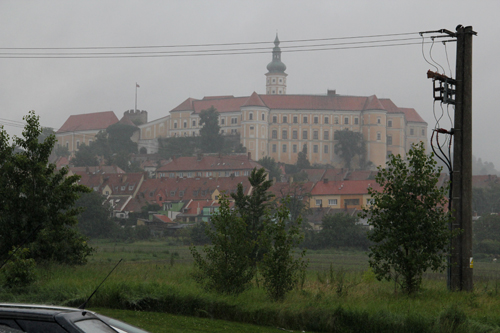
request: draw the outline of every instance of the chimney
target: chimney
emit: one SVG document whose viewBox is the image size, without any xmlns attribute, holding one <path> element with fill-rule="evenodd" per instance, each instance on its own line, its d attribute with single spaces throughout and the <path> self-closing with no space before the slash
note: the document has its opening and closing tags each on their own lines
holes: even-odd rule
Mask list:
<svg viewBox="0 0 500 333">
<path fill-rule="evenodd" d="M 332 90 L 328 89 L 327 92 L 327 96 L 333 96 L 337 95 L 336 92 L 336 90 Z"/>
<path fill-rule="evenodd" d="M 248 159 L 249 160 L 251 160 L 251 152 L 249 152 L 247 153 Z"/>
<path fill-rule="evenodd" d="M 328 182 L 328 178 L 324 178 L 323 181 L 324 184 L 327 184 Z"/>
</svg>

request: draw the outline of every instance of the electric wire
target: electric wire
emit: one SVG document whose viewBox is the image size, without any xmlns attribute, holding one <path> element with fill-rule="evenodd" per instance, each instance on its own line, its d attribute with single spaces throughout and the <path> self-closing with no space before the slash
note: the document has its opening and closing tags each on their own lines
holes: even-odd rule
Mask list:
<svg viewBox="0 0 500 333">
<path fill-rule="evenodd" d="M 444 44 L 445 50 L 446 58 L 450 72 L 450 78 L 453 78 L 453 72 L 450 65 L 447 49 L 446 44 L 447 43 L 443 41 L 443 46 Z"/>
<path fill-rule="evenodd" d="M 23 47 L 19 48 L 9 47 L 0 47 L 0 50 L 67 50 L 90 49 L 119 49 L 150 48 L 169 48 L 192 47 L 230 46 L 237 45 L 247 45 L 268 44 L 273 42 L 267 41 L 262 41 L 260 42 L 244 42 L 222 43 L 191 44 L 167 45 L 134 46 L 103 46 L 81 47 Z M 280 44 L 285 43 L 312 42 L 319 41 L 352 39 L 373 38 L 397 36 L 410 35 L 418 34 L 418 32 L 408 32 L 406 33 L 380 34 L 374 35 L 351 36 L 345 37 L 318 38 L 310 39 L 284 40 L 279 42 Z"/>
<path fill-rule="evenodd" d="M 432 55 L 432 51 L 435 43 L 434 40 L 434 38 L 430 38 L 432 39 L 432 43 L 429 51 L 429 56 L 432 61 L 436 64 L 443 70 L 443 74 L 446 75 L 445 69 L 437 62 L 433 59 Z"/>
<path fill-rule="evenodd" d="M 422 39 L 421 46 L 422 44 L 421 52 L 422 50 L 422 55 L 424 59 L 429 65 L 433 66 L 436 70 L 437 73 L 438 69 L 435 65 L 428 61 L 425 55 L 424 48 L 425 38 L 422 34 Z M 427 43 L 429 43 L 428 41 Z"/>
</svg>

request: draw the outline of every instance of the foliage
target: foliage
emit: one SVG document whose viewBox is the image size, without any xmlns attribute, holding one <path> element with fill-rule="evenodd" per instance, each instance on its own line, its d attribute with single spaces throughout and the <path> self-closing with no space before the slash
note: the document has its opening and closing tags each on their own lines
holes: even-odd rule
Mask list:
<svg viewBox="0 0 500 333">
<path fill-rule="evenodd" d="M 34 259 L 28 258 L 29 254 L 29 250 L 26 248 L 16 250 L 18 251 L 14 253 L 15 250 L 9 251 L 10 260 L 4 267 L 2 271 L 5 281 L 5 285 L 9 288 L 21 288 L 26 287 L 30 285 L 36 281 L 36 270 L 35 263 Z"/>
<path fill-rule="evenodd" d="M 109 147 L 113 153 L 137 153 L 137 143 L 132 141 L 131 138 L 134 132 L 138 131 L 138 128 L 134 126 L 118 123 L 116 123 L 109 126 L 106 130 Z"/>
<path fill-rule="evenodd" d="M 363 160 L 366 152 L 366 150 L 363 138 L 362 133 L 358 132 L 354 132 L 346 129 L 339 131 L 335 131 L 334 137 L 337 142 L 334 147 L 335 153 L 341 157 L 344 161 L 346 168 L 351 169 L 351 165 L 352 161 L 355 156 L 359 156 L 361 162 Z"/>
<path fill-rule="evenodd" d="M 2 129 L 0 135 L 0 256 L 7 254 L 11 249 L 24 243 L 35 260 L 52 260 L 63 263 L 72 264 L 84 264 L 87 257 L 92 251 L 76 227 L 78 222 L 76 217 L 81 210 L 73 206 L 81 193 L 90 192 L 89 188 L 76 184 L 80 177 L 76 175 L 67 176 L 67 167 L 56 172 L 56 166 L 47 162 L 55 142 L 55 136 L 50 136 L 41 143 L 37 142 L 41 132 L 38 118 L 32 110 L 24 119 L 27 123 L 22 133 L 24 137 L 14 137 L 13 144 L 9 146 L 9 138 L 6 132 Z M 16 145 L 23 150 L 15 155 L 14 151 Z"/>
<path fill-rule="evenodd" d="M 357 225 L 358 218 L 345 213 L 338 213 L 336 214 L 328 214 L 323 217 L 322 222 L 322 230 L 318 233 L 319 238 L 318 242 L 319 248 L 339 248 L 352 247 L 356 248 L 367 249 L 368 247 L 367 229 L 361 225 Z"/>
<path fill-rule="evenodd" d="M 200 111 L 200 120 L 199 124 L 203 126 L 200 130 L 200 145 L 203 153 L 213 153 L 220 152 L 223 147 L 224 139 L 220 131 L 220 127 L 218 121 L 219 114 L 215 108 L 212 106 L 208 109 Z"/>
<path fill-rule="evenodd" d="M 279 181 L 281 178 L 281 168 L 280 170 L 278 163 L 271 157 L 267 156 L 257 161 L 259 162 L 258 163 L 268 170 L 269 170 L 269 178 L 271 179 L 275 179 Z"/>
<path fill-rule="evenodd" d="M 65 146 L 58 146 L 55 148 L 55 152 L 56 156 L 61 157 L 69 157 L 70 153 L 68 148 Z"/>
<path fill-rule="evenodd" d="M 446 267 L 445 260 L 451 235 L 448 227 L 451 217 L 442 210 L 447 204 L 446 195 L 447 187 L 438 188 L 437 184 L 440 170 L 435 168 L 436 163 L 431 156 L 426 156 L 423 142 L 417 145 L 413 145 L 404 161 L 400 155 L 396 156 L 392 155 L 385 168 L 379 167 L 376 182 L 384 187 L 382 192 L 378 192 L 369 187 L 369 193 L 372 198 L 372 205 L 363 210 L 363 216 L 368 218 L 369 224 L 374 227 L 368 238 L 376 244 L 370 247 L 369 262 L 379 280 L 384 279 L 391 280 L 393 273 L 401 277 L 398 282 L 405 292 L 412 293 L 420 288 L 422 274 L 429 268 L 434 271 L 441 271 Z"/>
<path fill-rule="evenodd" d="M 305 184 L 301 182 L 294 182 L 286 186 L 281 188 L 279 192 L 279 201 L 281 204 L 286 206 L 289 211 L 289 218 L 287 218 L 287 226 L 291 223 L 294 224 L 301 219 L 302 228 L 308 228 L 307 220 L 306 220 L 305 216 L 307 216 L 310 211 L 308 204 L 308 199 L 311 197 L 310 188 L 306 188 Z"/>
<path fill-rule="evenodd" d="M 492 213 L 496 213 L 500 212 L 500 184 L 496 183 L 491 180 L 488 187 L 484 188 L 472 188 L 472 199 L 473 211 L 480 216 L 487 215 Z"/>
<path fill-rule="evenodd" d="M 251 254 L 251 257 L 254 264 L 262 258 L 263 252 L 259 247 L 257 241 L 264 228 L 264 224 L 263 222 L 266 218 L 266 213 L 271 206 L 271 202 L 269 200 L 275 196 L 268 191 L 272 184 L 272 180 L 266 180 L 267 174 L 264 168 L 258 170 L 254 167 L 248 179 L 253 189 L 251 195 L 245 195 L 243 192 L 243 187 L 241 183 L 238 184 L 236 193 L 232 193 L 231 196 L 235 201 L 235 205 L 240 216 L 246 224 L 247 232 L 247 236 L 253 243 L 254 248 Z"/>
<path fill-rule="evenodd" d="M 90 238 L 107 238 L 111 236 L 116 226 L 116 225 L 110 216 L 111 214 L 110 207 L 103 206 L 104 197 L 97 192 L 92 191 L 92 192 L 83 194 L 75 204 L 75 207 L 81 207 L 84 209 L 78 217 L 78 227 L 83 234 Z"/>
<path fill-rule="evenodd" d="M 240 217 L 230 208 L 230 204 L 226 195 L 222 194 L 219 199 L 220 209 L 211 216 L 211 223 L 214 228 L 205 228 L 207 235 L 211 242 L 212 246 L 205 246 L 203 250 L 205 256 L 203 256 L 197 251 L 195 246 L 190 247 L 191 252 L 198 270 L 197 280 L 205 285 L 208 289 L 213 290 L 219 293 L 236 294 L 243 292 L 247 287 L 253 277 L 254 273 L 251 260 L 249 256 L 254 246 L 253 241 L 247 237 L 247 227 L 244 220 Z"/>
<path fill-rule="evenodd" d="M 223 154 L 242 153 L 246 153 L 246 147 L 243 146 L 240 141 L 240 134 L 238 133 L 235 133 L 231 134 L 227 134 L 223 135 L 223 140 L 224 140 L 222 152 Z"/>
<path fill-rule="evenodd" d="M 484 253 L 489 254 L 500 255 L 500 216 L 491 214 L 482 216 L 477 220 L 473 224 L 473 249 L 475 253 Z"/>
<path fill-rule="evenodd" d="M 285 205 L 281 205 L 277 210 L 273 218 L 267 219 L 265 221 L 261 242 L 267 251 L 259 264 L 259 269 L 264 279 L 264 288 L 271 299 L 275 301 L 283 301 L 287 293 L 292 290 L 297 283 L 301 272 L 305 271 L 307 264 L 303 259 L 306 250 L 301 251 L 298 258 L 296 258 L 293 250 L 302 240 L 300 229 L 300 218 L 296 225 L 288 226 L 286 222 L 289 218 L 289 211 Z"/>
<path fill-rule="evenodd" d="M 210 240 L 207 235 L 206 232 L 207 224 L 203 222 L 198 222 L 194 224 L 194 226 L 190 229 L 190 233 L 189 235 L 191 240 L 194 245 L 203 245 L 210 244 Z"/>
<path fill-rule="evenodd" d="M 168 138 L 159 138 L 159 153 L 163 158 L 168 159 L 175 157 L 192 156 L 198 148 L 200 144 L 200 137 L 172 137 Z"/>
<path fill-rule="evenodd" d="M 99 165 L 99 163 L 97 159 L 96 154 L 94 150 L 91 146 L 87 146 L 86 144 L 81 144 L 78 151 L 75 154 L 75 156 L 71 161 L 72 164 L 77 167 L 88 166 L 95 166 Z"/>
<path fill-rule="evenodd" d="M 298 158 L 296 164 L 297 169 L 300 170 L 307 169 L 311 168 L 311 165 L 308 159 L 307 158 L 307 150 L 305 146 L 303 150 L 304 151 L 299 152 L 298 154 Z"/>
</svg>

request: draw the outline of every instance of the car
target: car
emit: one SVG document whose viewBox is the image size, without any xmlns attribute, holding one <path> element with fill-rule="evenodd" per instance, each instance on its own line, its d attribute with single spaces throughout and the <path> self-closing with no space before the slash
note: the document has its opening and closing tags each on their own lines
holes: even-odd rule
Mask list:
<svg viewBox="0 0 500 333">
<path fill-rule="evenodd" d="M 88 332 L 97 333 L 147 333 L 146 331 L 117 320 L 96 313 L 88 310 L 66 307 L 62 307 L 45 305 L 4 303 L 0 305 L 0 333 L 22 332 L 33 333 L 84 333 Z"/>
</svg>

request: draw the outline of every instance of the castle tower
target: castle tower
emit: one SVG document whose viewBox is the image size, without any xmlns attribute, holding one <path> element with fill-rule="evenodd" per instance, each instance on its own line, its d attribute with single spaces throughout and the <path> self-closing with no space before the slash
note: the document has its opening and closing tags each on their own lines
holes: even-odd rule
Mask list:
<svg viewBox="0 0 500 333">
<path fill-rule="evenodd" d="M 285 72 L 286 66 L 281 60 L 281 50 L 279 46 L 280 42 L 277 34 L 274 42 L 275 46 L 273 49 L 273 53 L 272 60 L 267 66 L 268 73 L 266 73 L 266 94 L 286 94 L 286 79 L 287 75 Z"/>
</svg>

